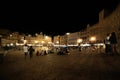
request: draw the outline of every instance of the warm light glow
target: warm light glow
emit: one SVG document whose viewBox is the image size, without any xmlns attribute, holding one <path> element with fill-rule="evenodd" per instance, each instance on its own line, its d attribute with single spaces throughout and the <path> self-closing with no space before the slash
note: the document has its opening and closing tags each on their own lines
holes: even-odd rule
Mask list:
<svg viewBox="0 0 120 80">
<path fill-rule="evenodd" d="M 66 35 L 70 35 L 70 33 L 66 33 Z"/>
<path fill-rule="evenodd" d="M 48 39 L 48 36 L 45 36 L 45 39 Z"/>
<path fill-rule="evenodd" d="M 60 41 L 56 41 L 57 45 L 59 42 Z"/>
<path fill-rule="evenodd" d="M 77 42 L 77 43 L 81 43 L 83 40 L 82 39 L 78 39 Z"/>
<path fill-rule="evenodd" d="M 38 43 L 38 41 L 35 41 L 35 43 Z"/>
<path fill-rule="evenodd" d="M 96 41 L 96 37 L 92 37 L 91 36 L 90 41 Z"/>
<path fill-rule="evenodd" d="M 15 44 L 11 43 L 10 42 L 10 46 L 13 46 Z"/>
<path fill-rule="evenodd" d="M 24 44 L 28 43 L 27 42 L 27 40 L 24 40 Z"/>
<path fill-rule="evenodd" d="M 10 37 L 12 37 L 12 34 L 10 34 Z"/>
<path fill-rule="evenodd" d="M 50 44 L 53 42 L 48 42 Z"/>
<path fill-rule="evenodd" d="M 16 43 L 17 46 L 21 45 L 25 45 L 22 43 Z"/>
<path fill-rule="evenodd" d="M 42 43 L 45 43 L 43 40 Z"/>
<path fill-rule="evenodd" d="M 92 46 L 90 44 L 84 43 L 86 44 L 82 44 L 79 46 Z"/>
</svg>

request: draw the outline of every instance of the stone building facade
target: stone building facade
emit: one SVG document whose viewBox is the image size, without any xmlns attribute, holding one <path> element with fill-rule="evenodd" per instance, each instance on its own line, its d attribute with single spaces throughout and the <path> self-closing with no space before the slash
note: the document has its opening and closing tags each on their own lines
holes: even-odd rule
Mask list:
<svg viewBox="0 0 120 80">
<path fill-rule="evenodd" d="M 3 43 L 6 38 L 8 38 L 9 34 L 11 33 L 10 30 L 4 29 L 0 29 L 0 45 L 1 47 Z"/>
<path fill-rule="evenodd" d="M 116 10 L 113 10 L 107 17 L 105 14 L 105 10 L 103 10 L 98 14 L 99 16 L 99 22 L 95 23 L 97 24 L 91 25 L 88 24 L 86 29 L 85 30 L 73 33 L 70 33 L 69 38 L 68 36 L 69 40 L 68 38 L 68 44 L 76 44 L 77 39 L 82 38 L 83 40 L 83 42 L 87 42 L 88 44 L 90 42 L 90 38 L 93 36 L 96 37 L 96 41 L 94 42 L 100 43 L 98 42 L 103 42 L 104 38 L 105 38 L 107 33 L 111 33 L 111 32 L 115 31 L 117 36 L 118 42 L 118 46 L 120 50 L 120 4 L 114 9 Z M 67 38 L 63 38 L 65 39 L 60 41 L 62 42 L 59 43 L 64 44 L 67 42 L 65 42 Z M 63 35 L 64 37 L 67 35 Z"/>
</svg>

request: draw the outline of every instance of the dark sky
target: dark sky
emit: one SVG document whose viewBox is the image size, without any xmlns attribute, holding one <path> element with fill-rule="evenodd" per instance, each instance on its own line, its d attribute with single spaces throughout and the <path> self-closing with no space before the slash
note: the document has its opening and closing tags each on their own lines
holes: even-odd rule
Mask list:
<svg viewBox="0 0 120 80">
<path fill-rule="evenodd" d="M 85 28 L 88 23 L 91 24 L 91 25 L 96 23 L 97 21 L 98 23 L 98 15 L 100 11 L 104 8 L 108 9 L 109 10 L 113 10 L 117 4 L 118 4 L 119 0 L 117 1 L 113 0 L 99 0 L 91 2 L 90 2 L 91 0 L 86 1 L 87 0 L 84 0 L 84 2 L 82 2 L 82 0 L 78 1 L 80 2 L 44 2 L 35 3 L 35 4 L 31 2 L 29 5 L 29 3 L 21 4 L 20 3 L 13 5 L 14 4 L 7 5 L 7 7 L 6 8 L 5 4 L 1 10 L 0 21 L 0 28 L 10 29 L 10 30 L 14 31 L 18 31 L 20 32 L 32 34 L 37 33 L 43 32 L 44 34 L 51 35 L 61 35 L 66 33 L 67 32 L 74 32 L 79 31 Z"/>
</svg>

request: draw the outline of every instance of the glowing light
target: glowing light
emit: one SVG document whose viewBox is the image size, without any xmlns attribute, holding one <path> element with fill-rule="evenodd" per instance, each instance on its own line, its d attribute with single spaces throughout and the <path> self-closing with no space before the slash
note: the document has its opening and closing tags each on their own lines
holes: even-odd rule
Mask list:
<svg viewBox="0 0 120 80">
<path fill-rule="evenodd" d="M 92 37 L 91 36 L 90 41 L 94 42 L 92 41 L 96 41 L 96 37 Z"/>
<path fill-rule="evenodd" d="M 66 33 L 66 35 L 70 35 L 70 33 Z"/>
<path fill-rule="evenodd" d="M 77 43 L 81 43 L 83 40 L 82 39 L 78 39 L 77 42 Z"/>
<path fill-rule="evenodd" d="M 48 42 L 50 44 L 53 42 Z"/>
<path fill-rule="evenodd" d="M 27 42 L 27 40 L 24 40 L 24 44 L 28 43 Z"/>
<path fill-rule="evenodd" d="M 42 43 L 45 43 L 43 40 Z"/>
<path fill-rule="evenodd" d="M 56 41 L 57 45 L 59 42 L 60 41 Z"/>
<path fill-rule="evenodd" d="M 35 41 L 35 43 L 38 43 L 38 41 Z"/>
<path fill-rule="evenodd" d="M 48 39 L 48 36 L 45 36 L 45 39 Z"/>
</svg>

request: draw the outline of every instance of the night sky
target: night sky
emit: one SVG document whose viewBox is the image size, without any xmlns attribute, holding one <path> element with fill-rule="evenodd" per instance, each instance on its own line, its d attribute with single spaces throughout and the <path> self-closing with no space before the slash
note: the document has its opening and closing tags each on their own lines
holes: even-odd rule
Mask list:
<svg viewBox="0 0 120 80">
<path fill-rule="evenodd" d="M 67 32 L 74 32 L 79 31 L 86 28 L 87 24 L 91 24 L 90 25 L 97 23 L 99 19 L 99 12 L 103 9 L 107 9 L 112 11 L 116 6 L 119 2 L 120 1 L 110 0 L 111 1 L 103 0 L 98 0 L 93 2 L 89 2 L 92 0 L 85 1 L 83 2 L 80 0 L 80 2 L 46 2 L 33 4 L 26 3 L 28 4 L 10 4 L 9 6 L 5 7 L 5 4 L 2 10 L 1 8 L 0 23 L 0 28 L 10 29 L 12 31 L 16 31 L 25 33 L 29 34 L 33 34 L 42 32 L 47 35 L 62 35 L 66 33 Z"/>
</svg>

